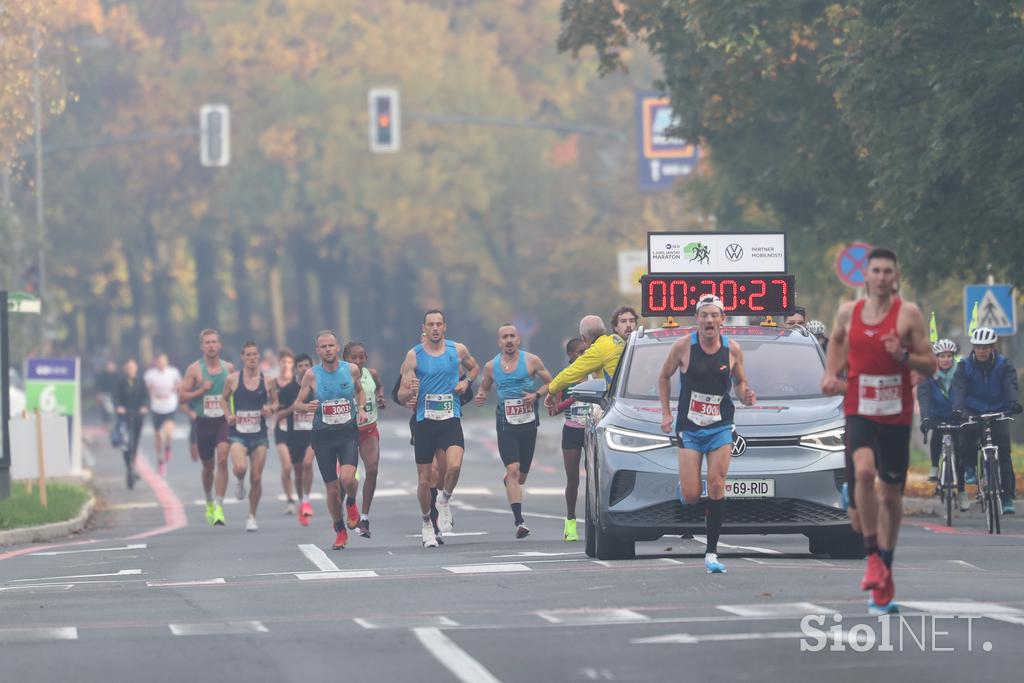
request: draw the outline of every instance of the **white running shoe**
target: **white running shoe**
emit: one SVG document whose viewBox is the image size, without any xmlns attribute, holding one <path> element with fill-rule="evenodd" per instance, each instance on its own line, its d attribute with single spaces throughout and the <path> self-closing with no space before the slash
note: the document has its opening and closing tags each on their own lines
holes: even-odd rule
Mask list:
<svg viewBox="0 0 1024 683">
<path fill-rule="evenodd" d="M 444 500 L 443 493 L 437 497 L 436 506 L 438 513 L 438 526 L 443 533 L 447 533 L 452 531 L 454 526 L 453 517 L 450 501 Z"/>
<path fill-rule="evenodd" d="M 236 479 L 235 494 L 237 500 L 241 501 L 245 499 L 246 492 L 244 478 Z"/>
<path fill-rule="evenodd" d="M 962 491 L 958 493 L 958 506 L 960 511 L 965 512 L 969 511 L 970 507 L 970 502 L 968 497 L 966 491 Z"/>
<path fill-rule="evenodd" d="M 294 502 L 287 502 L 285 512 L 286 515 L 294 515 L 296 510 Z"/>
<path fill-rule="evenodd" d="M 247 520 L 245 528 L 247 532 L 253 532 L 258 531 L 258 525 L 254 516 L 250 515 Z"/>
<path fill-rule="evenodd" d="M 422 546 L 425 548 L 438 547 L 438 541 L 435 536 L 432 524 L 427 523 L 422 526 Z"/>
<path fill-rule="evenodd" d="M 522 539 L 528 536 L 531 532 L 529 528 L 524 523 L 518 525 L 515 535 L 516 539 Z"/>
</svg>

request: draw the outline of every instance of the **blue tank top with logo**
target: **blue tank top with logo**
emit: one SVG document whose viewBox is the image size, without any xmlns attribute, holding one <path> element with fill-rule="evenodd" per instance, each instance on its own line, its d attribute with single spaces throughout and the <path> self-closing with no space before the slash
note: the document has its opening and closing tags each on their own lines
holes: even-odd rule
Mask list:
<svg viewBox="0 0 1024 683">
<path fill-rule="evenodd" d="M 520 350 L 516 367 L 512 372 L 506 372 L 502 366 L 502 354 L 496 355 L 492 362 L 494 379 L 498 393 L 497 417 L 509 426 L 535 426 L 539 421 L 535 405 L 528 408 L 522 404 L 522 397 L 524 393 L 533 391 L 535 387 L 533 378 L 529 374 L 525 352 Z"/>
<path fill-rule="evenodd" d="M 443 353 L 437 357 L 428 353 L 421 343 L 414 348 L 417 360 L 416 375 L 420 383 L 416 411 L 416 420 L 442 420 L 456 418 L 461 418 L 461 404 L 454 392 L 455 387 L 459 381 L 461 361 L 458 356 L 455 342 L 446 339 Z"/>
<path fill-rule="evenodd" d="M 333 372 L 325 370 L 321 363 L 312 367 L 316 381 L 316 394 L 319 404 L 314 416 L 313 431 L 355 429 L 358 408 L 355 404 L 355 388 L 352 381 L 349 363 L 340 361 L 338 369 Z"/>
</svg>

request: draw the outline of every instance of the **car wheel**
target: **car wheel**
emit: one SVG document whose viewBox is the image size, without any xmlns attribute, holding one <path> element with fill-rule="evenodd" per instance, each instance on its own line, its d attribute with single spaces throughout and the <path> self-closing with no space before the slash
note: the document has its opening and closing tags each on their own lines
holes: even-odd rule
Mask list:
<svg viewBox="0 0 1024 683">
<path fill-rule="evenodd" d="M 585 495 L 585 554 L 590 558 L 596 557 L 596 534 L 592 508 L 589 483 L 587 484 Z"/>
<path fill-rule="evenodd" d="M 607 533 L 600 529 L 600 525 L 597 523 L 596 544 L 596 553 L 599 560 L 618 560 L 631 559 L 635 558 L 635 541 L 627 541 Z"/>
<path fill-rule="evenodd" d="M 854 531 L 851 526 L 840 530 L 830 532 L 821 539 L 824 549 L 833 559 L 863 559 L 866 555 L 866 551 L 861 534 Z"/>
</svg>

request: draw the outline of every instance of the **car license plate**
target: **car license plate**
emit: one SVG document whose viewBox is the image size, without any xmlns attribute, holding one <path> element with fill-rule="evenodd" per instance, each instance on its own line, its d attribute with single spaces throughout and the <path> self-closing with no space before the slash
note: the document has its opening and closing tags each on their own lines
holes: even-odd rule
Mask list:
<svg viewBox="0 0 1024 683">
<path fill-rule="evenodd" d="M 774 479 L 727 479 L 725 483 L 725 498 L 766 498 L 775 496 Z M 702 497 L 707 497 L 707 481 L 702 479 Z"/>
</svg>

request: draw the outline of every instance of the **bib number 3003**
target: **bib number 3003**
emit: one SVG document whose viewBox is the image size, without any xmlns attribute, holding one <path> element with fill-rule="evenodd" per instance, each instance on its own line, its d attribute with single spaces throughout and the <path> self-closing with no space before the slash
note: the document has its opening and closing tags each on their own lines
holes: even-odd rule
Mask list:
<svg viewBox="0 0 1024 683">
<path fill-rule="evenodd" d="M 352 419 L 352 403 L 346 399 L 333 399 L 321 402 L 323 422 L 327 425 L 341 425 L 349 423 Z"/>
</svg>

